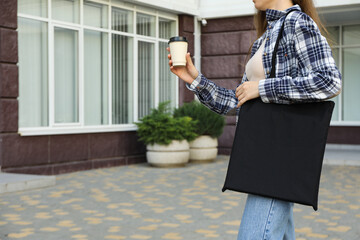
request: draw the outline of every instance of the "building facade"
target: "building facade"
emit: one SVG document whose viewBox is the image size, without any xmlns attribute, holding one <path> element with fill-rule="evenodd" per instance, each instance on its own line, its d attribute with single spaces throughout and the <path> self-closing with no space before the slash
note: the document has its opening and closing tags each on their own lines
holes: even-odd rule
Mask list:
<svg viewBox="0 0 360 240">
<path fill-rule="evenodd" d="M 189 50 L 198 69 L 205 75 L 221 86 L 235 88 L 243 75 L 246 56 L 252 43 L 256 38 L 253 20 L 254 9 L 252 2 L 228 0 L 220 2 L 213 0 L 186 0 L 182 1 L 164 0 L 136 0 L 130 1 L 110 0 L 0 0 L 0 165 L 2 171 L 41 174 L 58 174 L 73 171 L 145 162 L 145 146 L 137 140 L 135 122 L 162 101 L 171 101 L 171 106 L 175 107 L 194 99 L 194 95 L 186 89 L 185 85 L 170 72 L 167 63 L 167 40 L 176 34 L 186 36 L 189 41 Z M 339 144 L 360 144 L 360 94 L 359 68 L 360 58 L 360 1 L 342 1 L 340 6 L 336 1 L 319 1 L 318 9 L 326 21 L 328 30 L 332 35 L 334 56 L 344 76 L 343 92 L 335 99 L 337 103 L 327 142 Z M 235 130 L 235 117 L 232 111 L 226 118 L 227 122 L 224 133 L 219 140 L 219 153 L 229 155 Z"/>
</svg>

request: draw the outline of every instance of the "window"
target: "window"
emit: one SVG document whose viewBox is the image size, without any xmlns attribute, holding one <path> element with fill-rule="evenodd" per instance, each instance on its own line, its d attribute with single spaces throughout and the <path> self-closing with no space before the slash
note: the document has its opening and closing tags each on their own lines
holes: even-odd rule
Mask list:
<svg viewBox="0 0 360 240">
<path fill-rule="evenodd" d="M 133 114 L 134 104 L 133 94 L 134 74 L 134 41 L 133 37 L 122 34 L 124 32 L 129 33 L 133 33 L 133 12 L 114 7 L 112 10 L 112 29 L 114 30 L 112 36 L 112 91 L 113 95 L 112 104 L 113 108 L 112 117 L 114 124 L 131 123 L 134 119 L 134 112 Z"/>
<path fill-rule="evenodd" d="M 54 88 L 55 110 L 55 123 L 75 123 L 79 122 L 79 100 L 78 87 L 79 83 L 78 58 L 78 31 L 64 28 L 54 27 L 54 49 Z"/>
<path fill-rule="evenodd" d="M 108 33 L 90 30 L 85 30 L 84 34 L 84 101 L 85 125 L 104 125 L 109 124 L 109 97 L 108 90 L 109 86 L 108 79 L 109 76 L 108 71 L 109 66 L 108 55 L 108 41 L 109 43 Z"/>
<path fill-rule="evenodd" d="M 19 18 L 18 24 L 19 38 L 19 74 L 20 78 L 19 95 L 19 125 L 23 127 L 41 127 L 49 125 L 48 98 L 48 23 L 24 18 Z"/>
<path fill-rule="evenodd" d="M 19 61 L 19 132 L 24 135 L 60 134 L 128 130 L 136 130 L 134 122 L 146 115 L 161 101 L 171 101 L 172 108 L 176 106 L 178 101 L 178 82 L 175 76 L 169 71 L 166 47 L 169 38 L 177 33 L 177 16 L 170 14 L 120 1 L 70 0 L 18 0 Z"/>
<path fill-rule="evenodd" d="M 52 9 L 52 13 L 53 19 L 69 22 L 74 23 L 79 23 L 79 17 L 80 13 L 79 9 L 80 5 L 80 0 L 51 0 Z"/>
<path fill-rule="evenodd" d="M 331 37 L 333 53 L 334 58 L 342 74 L 343 80 L 343 85 L 342 92 L 340 95 L 333 99 L 336 103 L 331 124 L 337 124 L 341 125 L 345 124 L 358 125 L 360 124 L 360 108 L 357 106 L 360 101 L 360 83 L 357 78 L 360 74 L 359 63 L 360 65 L 360 25 L 346 25 L 344 26 L 335 26 L 327 28 Z"/>
</svg>

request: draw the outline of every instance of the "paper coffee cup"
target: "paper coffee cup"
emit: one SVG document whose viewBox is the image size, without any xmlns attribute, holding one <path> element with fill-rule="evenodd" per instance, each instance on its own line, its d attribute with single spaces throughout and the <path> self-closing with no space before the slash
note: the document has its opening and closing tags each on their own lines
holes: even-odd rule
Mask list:
<svg viewBox="0 0 360 240">
<path fill-rule="evenodd" d="M 167 43 L 169 44 L 171 57 L 173 67 L 174 66 L 186 66 L 186 56 L 188 48 L 188 42 L 185 37 L 179 36 L 174 36 L 176 37 L 171 37 L 169 42 Z"/>
</svg>

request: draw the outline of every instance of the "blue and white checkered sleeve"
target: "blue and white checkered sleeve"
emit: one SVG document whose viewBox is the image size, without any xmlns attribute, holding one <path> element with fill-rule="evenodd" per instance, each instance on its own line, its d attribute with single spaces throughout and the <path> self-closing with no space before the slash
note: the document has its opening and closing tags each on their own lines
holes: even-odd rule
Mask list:
<svg viewBox="0 0 360 240">
<path fill-rule="evenodd" d="M 321 34 L 316 24 L 310 17 L 305 14 L 300 14 L 296 22 L 294 37 L 295 54 L 298 61 L 299 72 L 299 76 L 295 78 L 289 76 L 285 76 L 281 78 L 271 78 L 259 81 L 259 92 L 263 102 L 287 103 L 296 102 L 308 102 L 325 100 L 337 95 L 341 90 L 341 75 L 332 56 L 331 50 L 326 40 Z"/>
<path fill-rule="evenodd" d="M 194 92 L 200 101 L 211 110 L 219 114 L 225 114 L 229 111 L 237 106 L 238 101 L 235 95 L 235 90 L 231 90 L 217 86 L 215 83 L 209 80 L 204 76 L 200 72 L 198 76 L 191 85 L 187 84 L 186 85 L 189 90 Z"/>
</svg>

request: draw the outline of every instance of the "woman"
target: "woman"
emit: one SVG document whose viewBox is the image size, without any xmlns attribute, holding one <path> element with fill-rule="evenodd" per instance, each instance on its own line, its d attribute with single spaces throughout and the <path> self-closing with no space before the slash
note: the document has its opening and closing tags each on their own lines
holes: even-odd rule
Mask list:
<svg viewBox="0 0 360 240">
<path fill-rule="evenodd" d="M 268 103 L 288 104 L 298 102 L 310 102 L 326 100 L 339 94 L 341 90 L 341 75 L 332 56 L 331 50 L 325 38 L 321 34 L 320 29 L 323 29 L 316 12 L 312 0 L 253 0 L 258 13 L 255 17 L 255 23 L 258 35 L 258 39 L 254 42 L 251 52 L 251 57 L 246 65 L 244 77 L 236 90 L 229 90 L 218 86 L 197 71 L 192 62 L 188 52 L 186 67 L 173 67 L 170 53 L 168 57 L 171 71 L 187 83 L 188 89 L 194 92 L 202 103 L 212 110 L 220 114 L 226 114 L 229 110 L 242 105 L 249 100 L 260 97 L 263 102 Z M 265 239 L 295 239 L 295 235 L 293 219 L 293 203 L 254 195 L 248 195 L 238 235 L 238 240 L 252 239 L 256 240 Z M 271 64 L 271 57 L 280 27 L 285 20 L 285 25 L 283 35 L 278 48 L 276 74 L 276 78 L 270 78 Z"/>
</svg>

